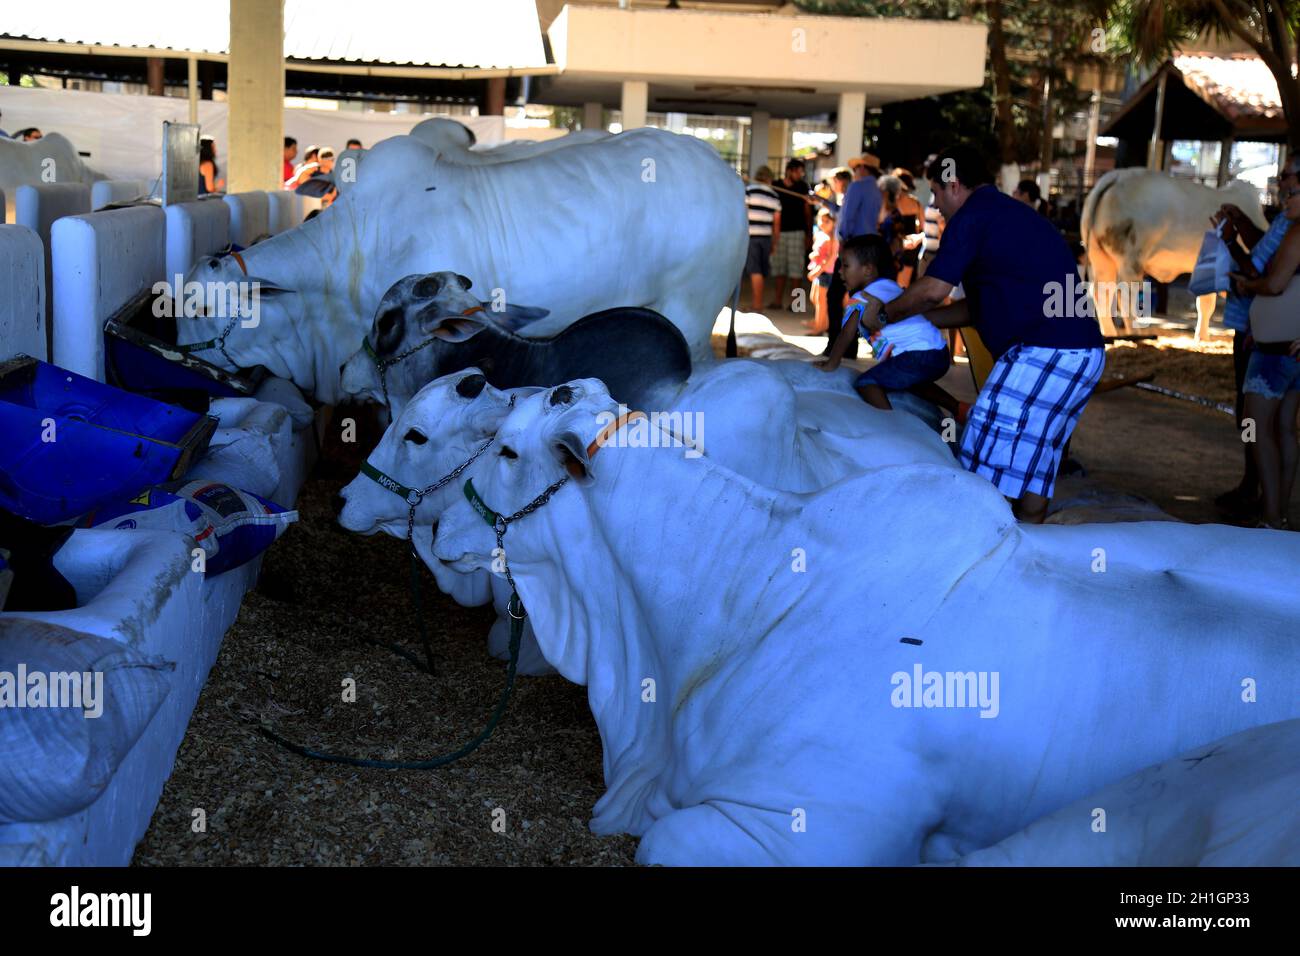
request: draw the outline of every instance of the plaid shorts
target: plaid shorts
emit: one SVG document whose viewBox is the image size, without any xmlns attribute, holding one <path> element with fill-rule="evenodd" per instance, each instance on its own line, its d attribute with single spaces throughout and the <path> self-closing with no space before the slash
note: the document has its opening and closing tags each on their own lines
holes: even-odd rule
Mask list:
<svg viewBox="0 0 1300 956">
<path fill-rule="evenodd" d="M 806 246 L 806 234 L 802 231 L 783 231 L 778 236 L 777 246 L 772 256 L 771 274 L 775 276 L 794 277 L 801 279 L 805 278 L 808 270 L 808 252 Z"/>
<path fill-rule="evenodd" d="M 1051 497 L 1062 451 L 1102 373 L 1106 356 L 1103 348 L 1065 350 L 1046 347 L 1017 345 L 1009 349 L 996 362 L 973 407 L 962 440 L 959 459 L 963 467 L 990 480 L 1007 498 L 1018 499 L 1028 492 Z"/>
</svg>

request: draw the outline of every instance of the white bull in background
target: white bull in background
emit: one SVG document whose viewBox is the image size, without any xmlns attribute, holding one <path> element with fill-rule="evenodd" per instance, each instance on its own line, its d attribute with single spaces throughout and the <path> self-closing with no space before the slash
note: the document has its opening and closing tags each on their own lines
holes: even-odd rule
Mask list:
<svg viewBox="0 0 1300 956">
<path fill-rule="evenodd" d="M 781 373 L 796 363 L 737 360 L 705 365 L 685 385 L 667 388 L 654 405 L 678 437 L 692 440 L 712 458 L 768 486 L 798 491 L 821 488 L 848 475 L 883 465 L 923 462 L 956 469 L 952 455 L 938 436 L 909 414 L 876 411 L 855 396 L 793 390 Z M 368 465 L 399 486 L 421 490 L 469 460 L 495 433 L 515 402 L 541 389 L 521 388 L 503 392 L 489 385 L 479 369 L 471 368 L 441 377 L 420 390 L 395 419 L 368 460 Z M 445 509 L 463 498 L 461 478 L 420 498 L 412 529 L 413 547 L 433 572 L 441 589 L 463 606 L 476 606 L 492 600 L 499 616 L 489 636 L 489 653 L 507 657 L 509 623 L 505 607 L 510 594 L 500 577 L 481 571 L 465 574 L 452 571 L 432 556 L 433 531 Z M 343 527 L 365 535 L 382 531 L 399 538 L 406 536 L 409 508 L 404 495 L 362 473 L 340 492 L 345 505 L 338 518 Z M 552 673 L 526 623 L 519 664 L 520 674 Z M 818 382 L 831 382 L 837 377 L 813 370 Z"/>
<path fill-rule="evenodd" d="M 14 222 L 13 206 L 17 187 L 24 185 L 40 185 L 52 183 L 90 183 L 106 178 L 83 163 L 75 146 L 64 136 L 53 132 L 44 135 L 41 139 L 27 142 L 0 137 L 0 189 L 5 195 L 8 206 L 6 221 Z"/>
<path fill-rule="evenodd" d="M 485 508 L 507 515 L 552 494 L 505 533 L 504 551 L 545 658 L 570 680 L 584 684 L 602 739 L 607 791 L 594 807 L 593 831 L 640 835 L 639 862 L 678 864 L 906 864 L 945 861 L 993 844 L 1081 796 L 1208 740 L 1300 715 L 1299 594 L 1293 586 L 1300 539 L 1284 532 L 1156 523 L 1050 527 L 1017 525 L 1005 500 L 986 481 L 952 468 L 919 463 L 875 469 L 810 495 L 773 491 L 704 458 L 687 459 L 679 448 L 628 447 L 616 438 L 591 451 L 614 407 L 599 381 L 585 380 L 518 400 L 490 451 L 469 469 Z M 442 514 L 433 553 L 459 571 L 489 567 L 496 541 L 480 512 L 461 501 Z"/>
<path fill-rule="evenodd" d="M 179 320 L 179 341 L 190 344 L 218 338 L 226 328 L 225 353 L 241 367 L 262 365 L 327 404 L 340 399 L 340 367 L 359 347 L 384 293 L 402 276 L 446 270 L 472 276 L 485 297 L 549 309 L 553 316 L 529 326 L 529 335 L 548 336 L 579 316 L 616 306 L 641 306 L 660 312 L 682 330 L 695 361 L 711 359 L 710 332 L 740 275 L 747 246 L 742 182 L 711 147 L 692 138 L 654 129 L 639 129 L 597 139 L 564 137 L 546 149 L 474 152 L 468 149 L 468 132 L 450 120 L 428 120 L 406 135 L 384 140 L 357 159 L 355 183 L 348 184 L 346 170 L 338 171 L 340 197 L 316 218 L 231 258 L 200 260 L 187 279 L 225 283 L 259 279 L 264 286 L 257 326 L 251 328 L 219 316 Z M 213 347 L 202 357 L 225 365 L 226 355 Z"/>
<path fill-rule="evenodd" d="M 1097 313 L 1105 334 L 1117 333 L 1112 317 L 1116 299 L 1123 321 L 1131 322 L 1136 291 L 1146 274 L 1165 284 L 1193 270 L 1209 220 L 1225 202 L 1237 205 L 1261 229 L 1267 228 L 1255 187 L 1245 181 L 1234 181 L 1218 190 L 1165 173 L 1139 168 L 1113 170 L 1100 178 L 1084 202 L 1080 224 L 1082 242 L 1087 253 Z M 1197 297 L 1197 338 L 1205 337 L 1218 296 L 1210 294 Z"/>
</svg>

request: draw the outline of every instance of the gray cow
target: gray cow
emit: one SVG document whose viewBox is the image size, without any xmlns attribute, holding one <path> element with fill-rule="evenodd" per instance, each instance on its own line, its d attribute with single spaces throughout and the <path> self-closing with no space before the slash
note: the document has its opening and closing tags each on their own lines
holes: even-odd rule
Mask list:
<svg viewBox="0 0 1300 956">
<path fill-rule="evenodd" d="M 529 338 L 521 334 L 527 324 L 548 314 L 548 310 L 510 305 L 500 310 L 470 294 L 471 279 L 449 271 L 403 277 L 384 294 L 365 340 L 342 367 L 342 390 L 349 398 L 386 403 L 395 417 L 418 390 L 438 377 L 469 367 L 479 367 L 494 387 L 550 386 L 581 377 L 601 378 L 613 396 L 632 407 L 640 407 L 661 385 L 683 383 L 691 374 L 689 348 L 679 329 L 657 312 L 642 308 L 614 308 L 585 316 L 549 338 Z"/>
</svg>

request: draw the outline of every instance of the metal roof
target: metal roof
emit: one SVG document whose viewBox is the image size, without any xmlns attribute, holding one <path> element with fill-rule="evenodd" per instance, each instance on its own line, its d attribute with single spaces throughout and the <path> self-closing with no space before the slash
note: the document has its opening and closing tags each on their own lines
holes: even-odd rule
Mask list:
<svg viewBox="0 0 1300 956">
<path fill-rule="evenodd" d="M 495 69 L 539 67 L 547 64 L 534 0 L 370 0 L 359 5 L 352 0 L 284 0 L 285 59 L 374 64 Z M 14 38 L 59 43 L 226 54 L 229 50 L 229 0 L 136 0 L 128 5 L 104 3 L 100 0 L 58 0 L 52 3 L 8 4 L 3 20 L 3 35 Z"/>
</svg>

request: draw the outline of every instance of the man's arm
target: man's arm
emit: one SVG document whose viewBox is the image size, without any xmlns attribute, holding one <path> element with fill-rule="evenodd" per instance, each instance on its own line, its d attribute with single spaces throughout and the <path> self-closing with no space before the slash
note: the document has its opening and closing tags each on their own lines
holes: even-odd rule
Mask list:
<svg viewBox="0 0 1300 956">
<path fill-rule="evenodd" d="M 864 207 L 864 195 L 862 190 L 853 188 L 855 184 L 850 184 L 844 198 L 840 234 L 846 238 L 862 234 L 866 227 L 865 222 L 866 209 Z M 859 219 L 863 221 L 859 228 Z"/>
<path fill-rule="evenodd" d="M 772 235 L 771 239 L 773 251 L 775 251 L 779 241 L 781 224 L 780 222 L 781 216 L 779 208 L 773 213 L 772 231 Z"/>
<path fill-rule="evenodd" d="M 921 313 L 939 328 L 957 327 L 969 323 L 964 321 L 966 313 L 963 307 L 960 316 L 949 308 L 938 309 L 953 290 L 953 285 L 936 277 L 928 275 L 915 282 L 900 296 L 889 303 L 888 313 L 897 319 Z M 863 322 L 874 331 L 882 327 L 878 318 L 881 302 L 871 298 L 864 312 Z"/>
<path fill-rule="evenodd" d="M 968 300 L 962 299 L 937 308 L 923 314 L 925 318 L 938 328 L 944 329 L 968 327 L 972 324 L 968 307 Z"/>
</svg>

